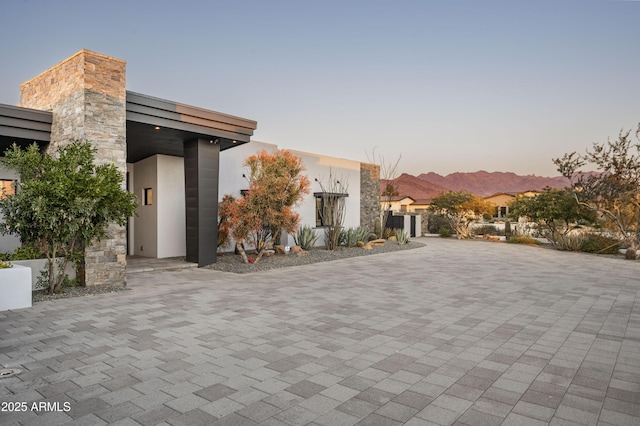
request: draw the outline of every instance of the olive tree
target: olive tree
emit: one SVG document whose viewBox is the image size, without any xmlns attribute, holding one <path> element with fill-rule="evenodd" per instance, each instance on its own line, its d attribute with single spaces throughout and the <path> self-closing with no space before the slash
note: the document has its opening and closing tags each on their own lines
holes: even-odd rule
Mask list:
<svg viewBox="0 0 640 426">
<path fill-rule="evenodd" d="M 494 207 L 483 199 L 467 191 L 449 191 L 433 199 L 429 207 L 429 211 L 445 218 L 456 233 L 458 239 L 465 239 L 471 237 L 470 226 L 473 222 L 480 220 L 484 216 L 489 215 Z"/>
<path fill-rule="evenodd" d="M 41 153 L 36 143 L 23 150 L 15 144 L 6 151 L 3 161 L 6 166 L 17 171 L 20 177 L 18 190 L 0 200 L 0 211 L 4 219 L 0 224 L 0 233 L 18 235 L 23 243 L 34 243 L 48 258 L 49 293 L 58 292 L 62 284 L 66 265 L 70 258 L 81 256 L 82 248 L 107 237 L 107 229 L 110 224 L 125 225 L 128 217 L 135 215 L 136 205 L 135 196 L 122 188 L 123 176 L 113 164 L 94 165 L 96 149 L 88 142 L 75 141 L 58 149 L 57 154 Z M 65 256 L 57 277 L 54 272 L 57 256 Z"/>
<path fill-rule="evenodd" d="M 570 189 L 554 189 L 547 187 L 541 193 L 531 197 L 521 196 L 512 201 L 509 206 L 510 216 L 516 219 L 523 217 L 534 223 L 539 233 L 552 243 L 554 247 L 564 250 L 570 248 L 569 234 L 579 223 L 588 222 L 593 222 L 595 218 L 591 210 L 577 204 Z"/>
<path fill-rule="evenodd" d="M 620 132 L 617 140 L 604 143 L 594 143 L 592 150 L 587 150 L 585 154 L 570 153 L 553 160 L 562 175 L 571 180 L 573 194 L 577 203 L 592 210 L 613 230 L 620 234 L 622 240 L 629 245 L 626 256 L 629 259 L 636 259 L 640 240 L 640 125 L 639 123 L 635 143 L 631 136 L 631 130 Z M 595 168 L 595 173 L 586 173 L 581 169 L 586 166 Z"/>
</svg>

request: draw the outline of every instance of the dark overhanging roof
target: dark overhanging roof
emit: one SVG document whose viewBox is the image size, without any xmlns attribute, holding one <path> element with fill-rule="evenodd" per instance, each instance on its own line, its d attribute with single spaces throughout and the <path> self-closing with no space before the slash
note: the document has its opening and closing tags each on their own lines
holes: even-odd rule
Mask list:
<svg viewBox="0 0 640 426">
<path fill-rule="evenodd" d="M 255 121 L 157 98 L 132 92 L 126 92 L 126 112 L 127 162 L 135 162 L 156 154 L 184 156 L 184 142 L 195 139 L 205 139 L 220 145 L 220 149 L 225 150 L 249 142 L 257 125 Z M 50 141 L 53 112 L 0 104 L 0 156 L 15 142 L 21 147 L 25 147 L 35 142 L 44 148 Z"/>
<path fill-rule="evenodd" d="M 219 144 L 221 151 L 248 142 L 257 126 L 255 121 L 157 98 L 133 92 L 127 91 L 126 96 L 127 146 L 127 162 L 133 163 L 156 154 L 163 154 L 177 156 L 183 156 L 183 146 L 185 141 L 196 139 L 206 139 Z"/>
<path fill-rule="evenodd" d="M 0 156 L 14 143 L 15 143 L 23 148 L 35 142 L 41 146 L 45 146 L 50 142 L 51 128 L 53 116 L 51 112 L 32 109 L 2 104 L 0 104 Z"/>
</svg>

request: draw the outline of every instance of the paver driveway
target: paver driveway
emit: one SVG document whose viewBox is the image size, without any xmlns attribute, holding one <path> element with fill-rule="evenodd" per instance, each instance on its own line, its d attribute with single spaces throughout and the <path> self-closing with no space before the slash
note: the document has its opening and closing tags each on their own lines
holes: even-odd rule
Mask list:
<svg viewBox="0 0 640 426">
<path fill-rule="evenodd" d="M 24 370 L 14 377 L 0 379 L 1 424 L 43 425 L 74 424 L 268 425 L 435 424 L 638 424 L 640 420 L 640 262 L 496 243 L 427 239 L 421 249 L 246 275 L 197 270 L 137 274 L 129 276 L 130 291 L 106 295 L 38 303 L 32 309 L 0 313 L 0 366 Z M 33 412 L 32 402 L 60 402 L 42 408 Z M 27 402 L 26 412 L 16 412 L 14 403 Z"/>
</svg>

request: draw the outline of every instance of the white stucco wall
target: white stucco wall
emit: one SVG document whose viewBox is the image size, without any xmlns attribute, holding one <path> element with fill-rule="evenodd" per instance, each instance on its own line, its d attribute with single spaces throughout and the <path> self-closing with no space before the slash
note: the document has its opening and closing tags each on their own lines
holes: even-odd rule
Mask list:
<svg viewBox="0 0 640 426">
<path fill-rule="evenodd" d="M 178 157 L 163 155 L 156 155 L 133 164 L 133 172 L 130 171 L 130 182 L 138 199 L 138 216 L 134 218 L 130 235 L 133 235 L 132 249 L 133 254 L 148 257 L 162 258 L 184 256 L 186 252 L 186 226 L 184 161 L 182 157 Z M 144 205 L 144 188 L 152 188 L 153 194 L 153 200 L 151 205 Z"/>
<path fill-rule="evenodd" d="M 219 195 L 219 201 L 225 195 L 229 194 L 237 198 L 241 196 L 240 190 L 248 189 L 248 181 L 241 175 L 248 174 L 248 170 L 242 166 L 243 163 L 246 158 L 263 150 L 271 153 L 277 150 L 277 145 L 266 143 L 253 141 L 230 149 L 225 150 L 220 153 Z"/>
<path fill-rule="evenodd" d="M 17 236 L 13 235 L 0 235 L 0 253 L 11 252 L 21 246 L 21 241 Z M 17 180 L 19 176 L 14 171 L 4 168 L 0 164 L 0 179 L 4 179 Z M 2 221 L 2 217 L 0 214 L 0 222 Z"/>
<path fill-rule="evenodd" d="M 330 178 L 339 181 L 343 189 L 339 191 L 350 194 L 345 199 L 345 210 L 344 227 L 358 227 L 360 223 L 360 162 L 301 151 L 288 150 L 293 154 L 301 158 L 307 168 L 306 172 L 311 184 L 311 191 L 305 198 L 303 203 L 297 209 L 302 218 L 300 226 L 308 225 L 316 229 L 316 201 L 313 193 L 322 192 L 321 182 L 326 189 Z M 316 232 L 321 236 L 315 245 L 324 246 L 324 228 L 317 228 Z M 282 243 L 288 245 L 294 245 L 293 235 L 288 235 L 288 241 L 282 239 Z"/>
<path fill-rule="evenodd" d="M 129 166 L 130 178 L 129 183 L 139 200 L 138 216 L 133 219 L 130 230 L 131 254 L 156 258 L 184 256 L 186 252 L 186 223 L 185 214 L 184 163 L 183 158 L 163 155 L 156 155 Z M 345 227 L 357 227 L 360 223 L 360 162 L 299 151 L 289 150 L 295 155 L 301 157 L 307 169 L 306 173 L 311 183 L 311 191 L 296 209 L 302 217 L 301 225 L 316 227 L 316 203 L 313 193 L 322 191 L 319 181 L 326 185 L 330 175 L 341 182 L 349 196 L 345 199 L 346 205 Z M 248 189 L 248 180 L 242 176 L 249 171 L 241 165 L 247 157 L 263 150 L 273 152 L 279 148 L 276 144 L 253 141 L 234 148 L 223 151 L 220 156 L 219 200 L 227 194 L 240 198 L 242 189 Z M 144 205 L 144 188 L 153 188 L 153 205 Z M 317 228 L 317 233 L 321 236 L 316 245 L 324 245 L 324 228 Z M 293 237 L 285 235 L 281 242 L 286 245 L 294 245 Z"/>
<path fill-rule="evenodd" d="M 302 203 L 296 210 L 302 217 L 301 225 L 316 227 L 316 203 L 313 193 L 322 191 L 319 183 L 315 179 L 321 182 L 326 186 L 330 174 L 344 185 L 349 195 L 345 200 L 346 206 L 345 227 L 357 227 L 360 223 L 360 162 L 294 150 L 288 150 L 294 155 L 301 157 L 307 169 L 305 173 L 309 178 L 311 185 L 311 190 Z M 248 181 L 241 176 L 249 172 L 241 165 L 247 157 L 262 150 L 273 152 L 278 149 L 278 145 L 257 141 L 252 142 L 222 152 L 220 158 L 220 175 L 219 200 L 227 193 L 239 198 L 241 189 L 248 189 Z M 321 237 L 316 244 L 320 246 L 324 245 L 324 228 L 318 228 L 317 232 Z M 294 245 L 293 236 L 283 236 L 281 242 L 286 245 Z"/>
<path fill-rule="evenodd" d="M 134 247 L 133 254 L 148 257 L 157 257 L 157 233 L 158 225 L 157 210 L 158 204 L 156 200 L 158 195 L 157 172 L 157 156 L 153 156 L 140 161 L 134 164 L 134 192 L 138 198 L 139 205 L 137 210 L 138 216 L 134 218 L 134 228 L 133 232 L 134 238 Z M 152 188 L 154 201 L 151 205 L 144 205 L 144 188 Z"/>
<path fill-rule="evenodd" d="M 155 202 L 157 206 L 157 257 L 161 258 L 182 256 L 186 255 L 186 219 L 184 158 L 158 154 L 157 159 L 157 193 Z"/>
</svg>

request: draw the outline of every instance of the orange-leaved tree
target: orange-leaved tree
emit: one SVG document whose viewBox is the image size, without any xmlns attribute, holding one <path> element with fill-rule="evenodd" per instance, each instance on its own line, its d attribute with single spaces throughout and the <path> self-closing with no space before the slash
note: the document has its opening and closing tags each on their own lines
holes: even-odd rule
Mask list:
<svg viewBox="0 0 640 426">
<path fill-rule="evenodd" d="M 272 239 L 282 230 L 291 233 L 295 232 L 300 221 L 300 215 L 292 210 L 302 202 L 304 196 L 310 192 L 310 183 L 306 175 L 301 174 L 306 169 L 301 159 L 285 150 L 277 150 L 271 154 L 264 150 L 245 159 L 244 166 L 249 168 L 248 180 L 249 188 L 244 197 L 228 202 L 224 205 L 222 213 L 228 217 L 232 235 L 236 243 L 236 248 L 241 255 L 244 262 L 249 263 L 243 244 L 247 241 L 255 246 L 257 253 L 256 262 L 260 260 Z"/>
</svg>

